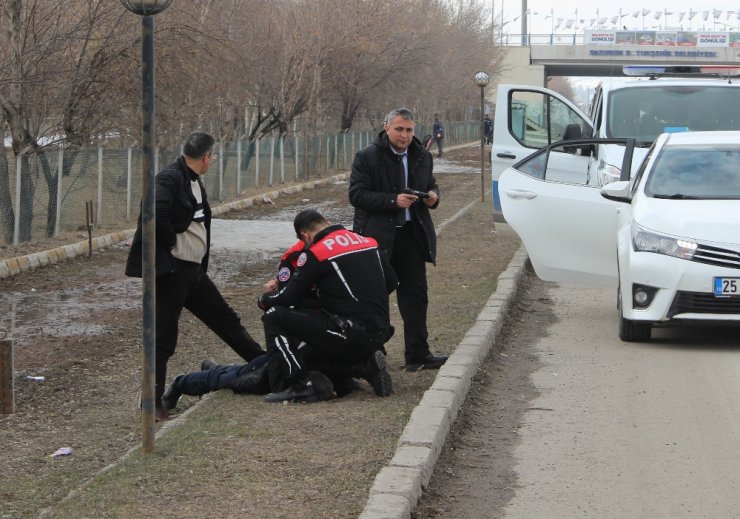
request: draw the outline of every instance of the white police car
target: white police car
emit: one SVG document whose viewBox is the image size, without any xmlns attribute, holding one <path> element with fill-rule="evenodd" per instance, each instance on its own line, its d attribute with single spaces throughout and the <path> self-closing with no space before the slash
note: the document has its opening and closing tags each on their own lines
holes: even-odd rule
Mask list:
<svg viewBox="0 0 740 519">
<path fill-rule="evenodd" d="M 740 132 L 661 133 L 631 180 L 624 179 L 601 187 L 563 178 L 553 157 L 574 152 L 572 148 L 608 144 L 621 147 L 624 159 L 619 168 L 629 172 L 635 144 L 634 140 L 587 140 L 549 145 L 504 171 L 499 186 L 503 216 L 524 242 L 536 274 L 543 280 L 618 287 L 619 337 L 627 342 L 649 340 L 653 326 L 700 321 L 720 321 L 740 323 Z"/>
<path fill-rule="evenodd" d="M 564 96 L 545 88 L 522 85 L 499 85 L 498 90 L 493 142 L 491 154 L 494 203 L 494 212 L 500 212 L 498 181 L 502 171 L 541 147 L 560 140 L 584 138 L 630 138 L 636 141 L 633 173 L 658 135 L 667 132 L 731 130 L 740 130 L 740 83 L 730 81 L 728 77 L 740 74 L 740 67 L 709 66 L 669 67 L 639 66 L 624 67 L 624 74 L 631 77 L 610 78 L 598 85 L 591 100 L 588 116 Z M 557 161 L 561 170 L 570 173 L 576 182 L 602 186 L 619 179 L 623 148 L 613 144 L 599 144 L 581 153 L 551 156 L 551 161 Z M 678 73 L 684 76 L 692 74 L 705 76 L 715 74 L 718 78 L 702 78 L 672 77 Z"/>
</svg>

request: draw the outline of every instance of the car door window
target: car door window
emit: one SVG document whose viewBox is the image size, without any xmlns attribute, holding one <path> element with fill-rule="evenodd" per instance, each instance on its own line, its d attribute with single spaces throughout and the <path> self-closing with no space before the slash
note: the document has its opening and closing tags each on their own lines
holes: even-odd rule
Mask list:
<svg viewBox="0 0 740 519">
<path fill-rule="evenodd" d="M 552 143 L 563 139 L 565 133 L 569 126 L 575 124 L 583 128 L 583 119 L 567 105 L 555 97 L 545 93 L 523 90 L 511 91 L 510 112 L 510 131 L 520 144 L 530 148 L 540 148 Z"/>
<path fill-rule="evenodd" d="M 517 170 L 526 175 L 546 181 L 582 185 L 587 185 L 587 170 L 585 166 L 588 156 L 580 153 L 588 147 L 571 146 L 564 144 L 557 144 L 551 148 L 543 150 L 532 155 L 514 166 Z"/>
</svg>

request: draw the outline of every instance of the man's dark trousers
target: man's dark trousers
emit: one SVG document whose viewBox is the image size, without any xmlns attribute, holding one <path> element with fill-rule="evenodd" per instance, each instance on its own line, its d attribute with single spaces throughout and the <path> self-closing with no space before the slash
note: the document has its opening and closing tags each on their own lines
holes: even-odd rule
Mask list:
<svg viewBox="0 0 740 519">
<path fill-rule="evenodd" d="M 416 236 L 413 222 L 407 222 L 404 226 L 397 229 L 392 252 L 390 258 L 390 262 L 399 280 L 399 285 L 396 292 L 399 309 L 404 325 L 405 360 L 407 364 L 422 361 L 429 353 L 427 322 L 428 297 L 427 292 L 426 265 L 422 244 L 423 240 Z"/>
<path fill-rule="evenodd" d="M 247 362 L 264 353 L 259 344 L 250 336 L 242 325 L 238 316 L 223 298 L 217 288 L 203 270 L 200 264 L 177 260 L 177 270 L 156 279 L 156 320 L 155 401 L 158 402 L 164 392 L 168 359 L 173 355 L 177 344 L 179 319 L 183 308 L 187 309 L 207 326 Z"/>
</svg>

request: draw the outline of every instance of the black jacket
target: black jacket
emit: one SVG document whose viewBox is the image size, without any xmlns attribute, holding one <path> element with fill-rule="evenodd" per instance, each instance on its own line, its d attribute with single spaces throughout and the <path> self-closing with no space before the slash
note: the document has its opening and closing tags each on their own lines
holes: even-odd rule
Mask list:
<svg viewBox="0 0 740 519">
<path fill-rule="evenodd" d="M 201 263 L 203 270 L 207 271 L 210 247 L 210 235 L 211 211 L 203 185 L 198 175 L 187 166 L 182 156 L 167 166 L 155 176 L 156 204 L 156 277 L 175 271 L 176 261 L 170 251 L 176 245 L 176 235 L 185 231 L 193 220 L 197 202 L 191 190 L 191 180 L 197 180 L 201 188 L 204 216 L 204 224 L 207 232 L 206 253 Z M 139 215 L 138 224 L 132 243 L 126 267 L 125 274 L 131 277 L 142 277 L 142 234 L 141 215 Z"/>
<path fill-rule="evenodd" d="M 349 199 L 355 210 L 353 229 L 360 234 L 375 238 L 383 249 L 390 254 L 392 250 L 397 226 L 403 225 L 405 218 L 405 210 L 395 205 L 396 195 L 404 190 L 404 170 L 401 158 L 393 152 L 384 130 L 372 144 L 357 152 L 351 170 L 349 189 Z M 415 136 L 408 150 L 408 187 L 422 192 L 435 191 L 439 197 L 439 189 L 433 173 L 433 163 L 431 154 L 426 150 Z M 425 261 L 434 263 L 436 259 L 436 235 L 429 209 L 423 202 L 419 201 L 411 206 L 412 219 L 420 229 L 425 241 Z M 438 206 L 439 200 L 432 208 Z"/>
<path fill-rule="evenodd" d="M 314 285 L 317 289 L 319 306 L 328 312 L 348 317 L 352 317 L 375 330 L 387 331 L 390 327 L 389 306 L 389 294 L 398 286 L 397 278 L 384 253 L 378 249 L 377 243 L 374 239 L 361 236 L 346 229 L 341 225 L 331 225 L 318 233 L 309 247 L 299 254 L 296 264 L 296 269 L 289 281 L 277 292 L 262 297 L 261 302 L 265 307 L 280 306 L 299 306 Z"/>
</svg>

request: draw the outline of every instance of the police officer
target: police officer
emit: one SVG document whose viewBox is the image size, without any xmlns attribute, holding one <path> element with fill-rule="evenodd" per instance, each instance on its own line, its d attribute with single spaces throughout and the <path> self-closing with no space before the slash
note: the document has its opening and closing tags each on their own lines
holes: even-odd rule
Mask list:
<svg viewBox="0 0 740 519">
<path fill-rule="evenodd" d="M 306 245 L 297 260 L 295 273 L 281 290 L 262 293 L 257 304 L 266 311 L 263 317 L 267 347 L 269 380 L 272 392 L 265 397 L 267 402 L 324 400 L 332 396 L 333 386 L 326 374 L 345 377 L 356 376 L 367 379 L 378 396 L 389 396 L 392 391 L 392 381 L 386 367 L 383 345 L 393 334 L 389 313 L 389 294 L 398 286 L 395 274 L 374 239 L 361 236 L 338 225 L 331 225 L 318 211 L 307 209 L 298 213 L 293 221 L 296 234 Z M 317 290 L 319 310 L 301 306 L 309 289 L 314 286 Z M 306 369 L 306 355 L 312 358 L 311 367 L 320 366 L 320 372 Z"/>
</svg>

